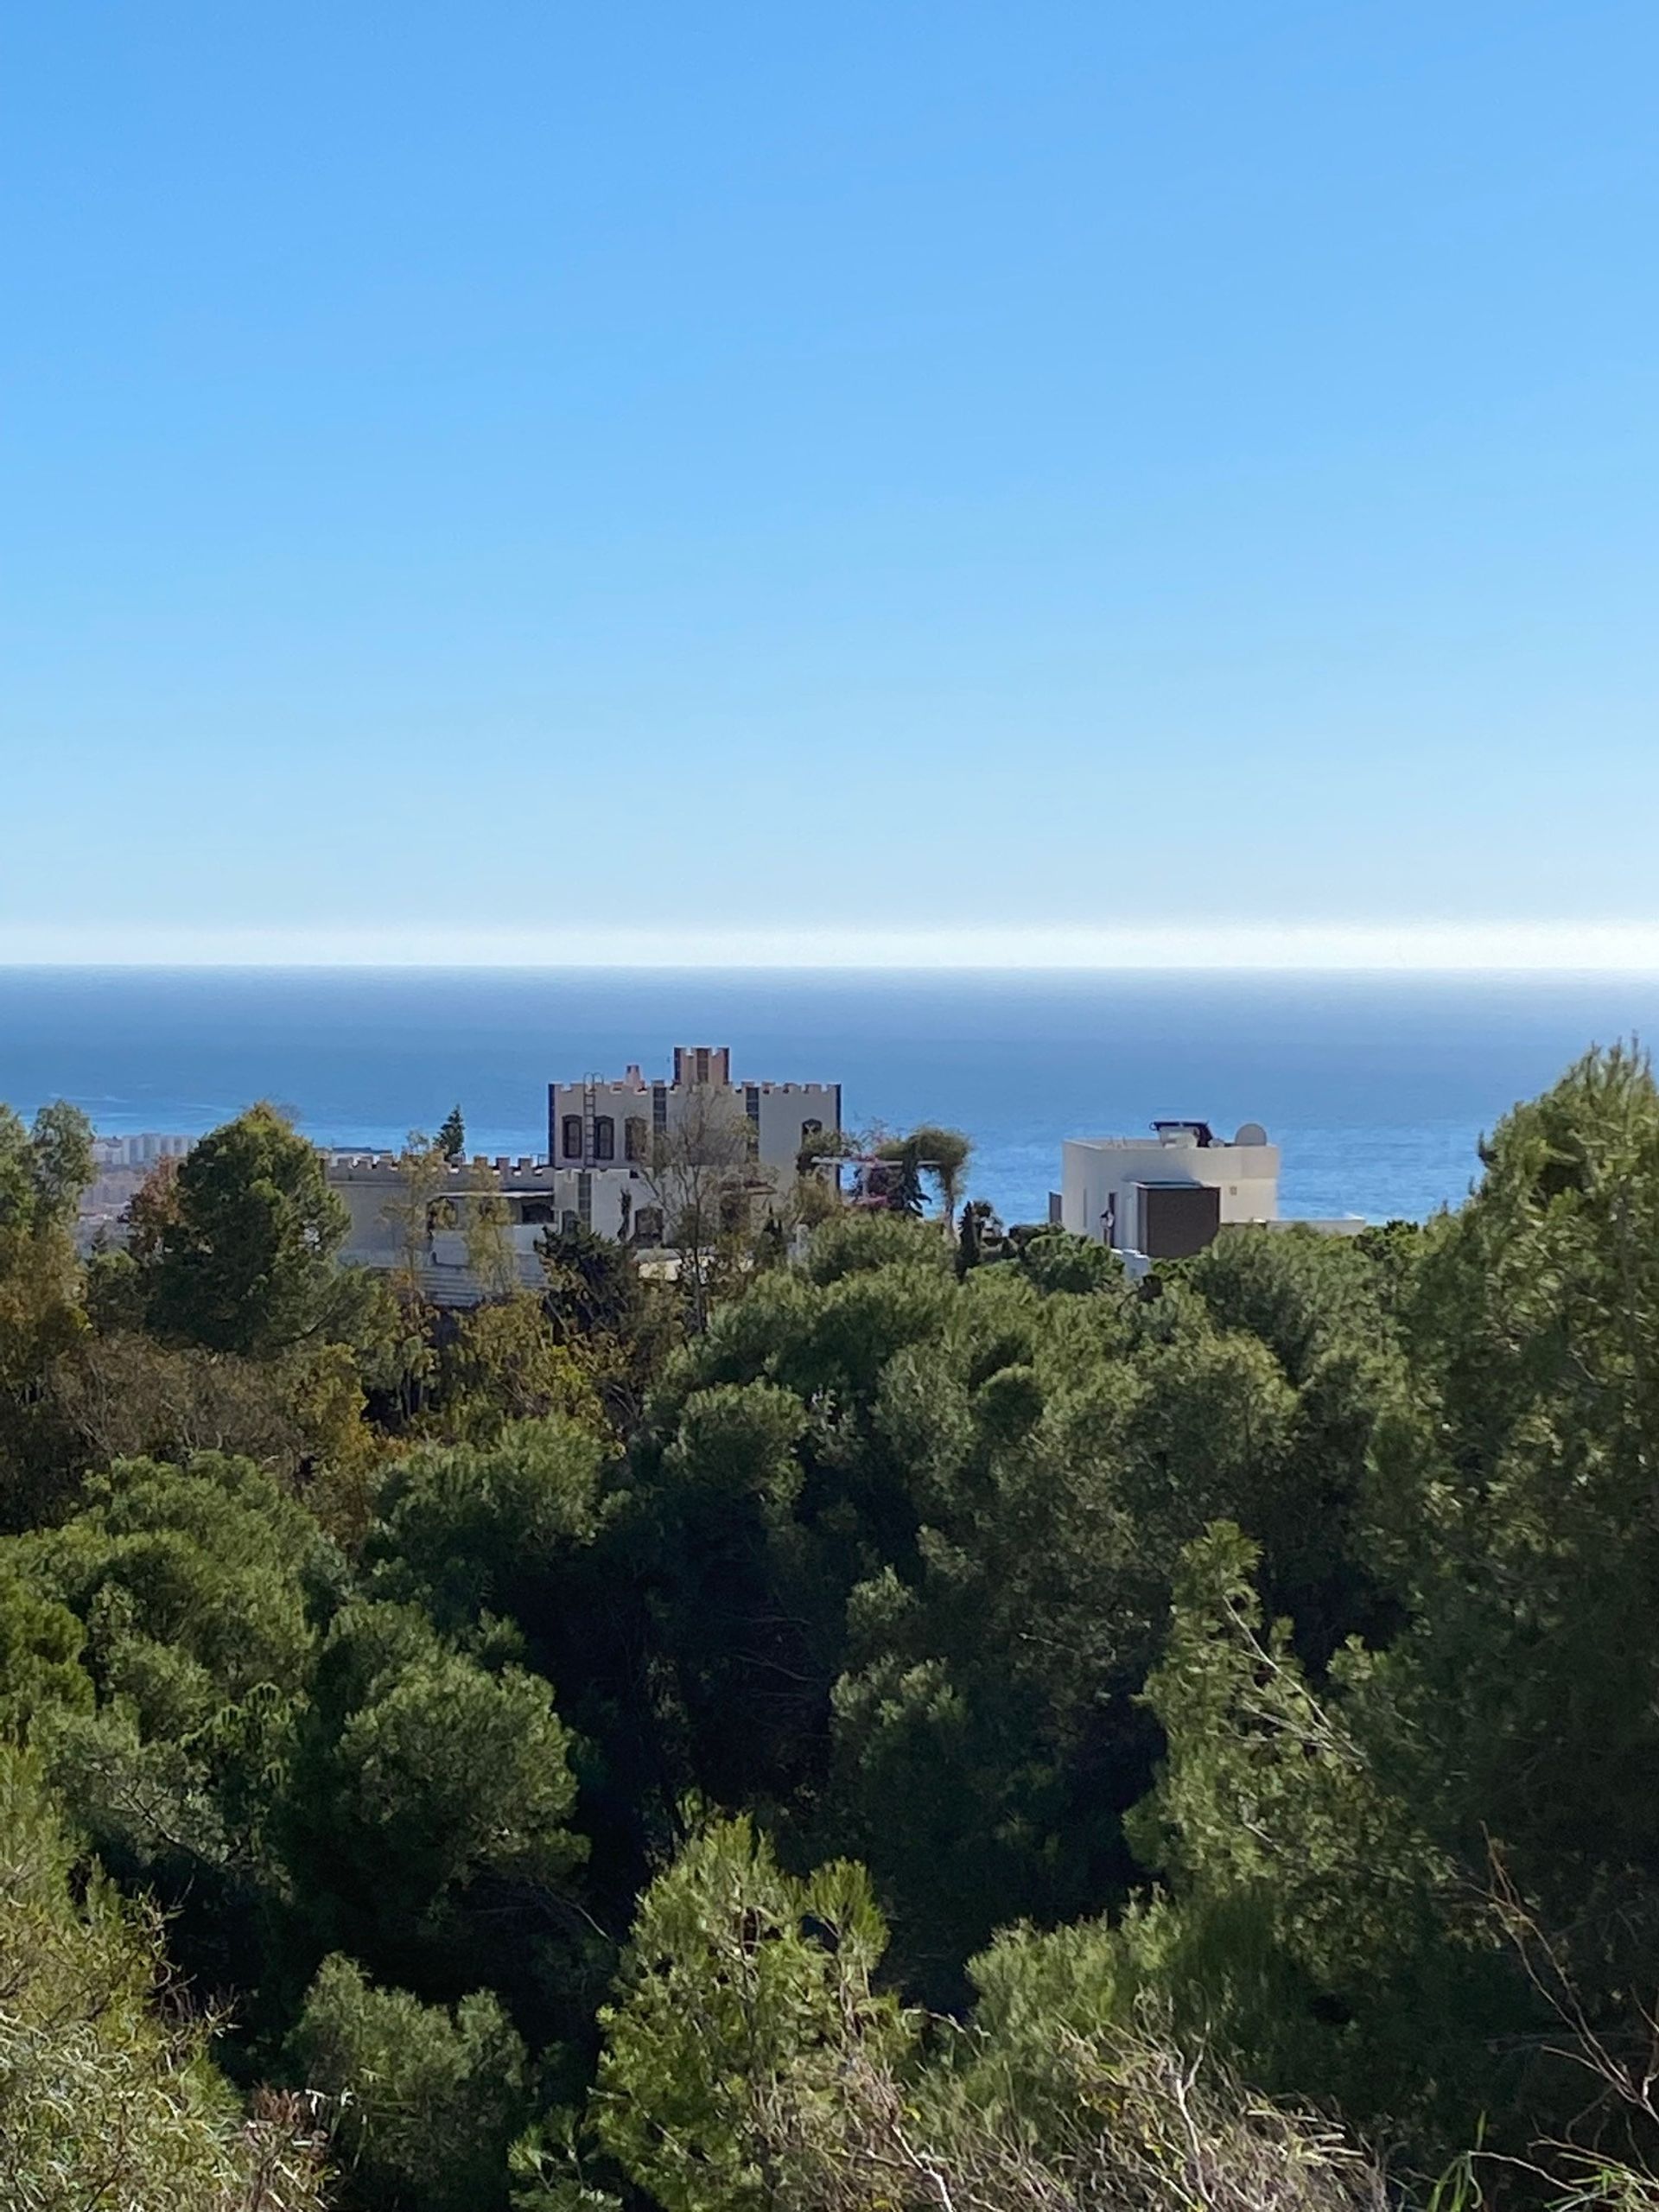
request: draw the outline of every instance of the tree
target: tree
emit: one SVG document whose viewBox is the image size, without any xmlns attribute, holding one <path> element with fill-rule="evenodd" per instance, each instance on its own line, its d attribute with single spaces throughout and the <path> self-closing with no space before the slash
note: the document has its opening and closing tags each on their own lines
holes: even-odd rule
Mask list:
<svg viewBox="0 0 1659 2212">
<path fill-rule="evenodd" d="M 653 1139 L 645 1175 L 664 1217 L 667 1239 L 677 1253 L 688 1319 L 695 1331 L 706 1327 L 722 1255 L 741 1243 L 747 1230 L 752 1200 L 757 1191 L 771 1195 L 771 1184 L 754 1166 L 752 1127 L 725 1090 L 695 1084 L 680 1096 L 677 1112 Z"/>
<path fill-rule="evenodd" d="M 41 1109 L 29 1130 L 10 1108 L 0 1105 L 0 1469 L 3 1470 L 0 1524 L 19 1525 L 51 1507 L 76 1472 L 47 1383 L 53 1363 L 75 1346 L 85 1330 L 73 1230 L 80 1193 L 92 1174 L 90 1127 L 78 1110 L 60 1101 Z"/>
<path fill-rule="evenodd" d="M 576 1797 L 570 1736 L 556 1713 L 548 1682 L 488 1649 L 476 1656 L 452 1647 L 416 1606 L 358 1601 L 337 1616 L 318 1665 L 291 1796 L 294 1866 L 321 1928 L 381 1976 L 415 1986 L 471 1986 L 486 1961 L 499 1986 L 535 1971 L 534 1948 L 566 1926 L 558 1907 L 587 1849 L 569 1824 Z"/>
<path fill-rule="evenodd" d="M 510 1236 L 511 1217 L 509 1201 L 501 1194 L 499 1178 L 493 1169 L 473 1172 L 471 1192 L 465 1205 L 463 1223 L 468 1272 L 484 1300 L 499 1300 L 510 1296 L 519 1286 L 518 1256 Z"/>
<path fill-rule="evenodd" d="M 444 1429 L 455 1437 L 487 1438 L 512 1423 L 563 1413 L 603 1433 L 606 1418 L 590 1374 L 547 1318 L 542 1301 L 530 1293 L 518 1293 L 479 1304 L 461 1315 L 439 1350 L 439 1370 Z"/>
<path fill-rule="evenodd" d="M 922 1124 L 911 1132 L 907 1143 L 914 1148 L 918 1162 L 933 1179 L 941 1203 L 942 1215 L 949 1229 L 953 1230 L 957 1209 L 962 1200 L 963 1177 L 972 1152 L 971 1140 L 961 1132 L 935 1125 Z"/>
<path fill-rule="evenodd" d="M 1090 1948 L 1019 1930 L 976 1965 L 981 2002 L 965 2027 L 908 2012 L 874 1987 L 887 1934 L 860 1867 L 830 1865 L 803 1880 L 785 1874 L 746 1821 L 705 1831 L 645 1896 L 614 2005 L 601 2016 L 607 2039 L 588 2120 L 597 2145 L 665 2212 L 1109 2212 L 1128 2204 L 1149 2211 L 1376 2212 L 1385 2200 L 1382 2176 L 1329 2126 L 1271 2106 L 1214 2065 L 1199 2066 L 1142 2022 L 1113 2020 L 1076 1972 Z M 542 2187 L 520 2199 L 527 2212 L 615 2204 L 592 2187 L 587 2161 L 521 2156 Z"/>
<path fill-rule="evenodd" d="M 159 1255 L 167 1228 L 177 1225 L 179 1216 L 178 1177 L 181 1161 L 178 1155 L 167 1155 L 156 1161 L 129 1201 L 125 1212 L 126 1250 L 142 1270 L 149 1268 Z"/>
<path fill-rule="evenodd" d="M 607 2036 L 593 2103 L 594 2127 L 604 2149 L 667 2212 L 777 2212 L 803 2202 L 804 2162 L 779 2124 L 785 2110 L 831 2112 L 842 2094 L 849 2055 L 855 2048 L 873 2064 L 889 2067 L 915 2036 L 912 2023 L 873 1986 L 887 1935 L 861 1870 L 847 1864 L 823 1867 L 804 1882 L 785 1874 L 747 1819 L 706 1831 L 645 1893 L 620 1979 L 618 2003 L 600 2015 Z"/>
<path fill-rule="evenodd" d="M 82 1193 L 94 1178 L 91 1128 L 84 1113 L 60 1099 L 39 1109 L 31 1127 L 26 1150 L 27 1197 L 20 1210 L 35 1236 L 72 1226 Z M 10 1192 L 0 1203 L 15 1219 L 16 1196 Z"/>
<path fill-rule="evenodd" d="M 410 1130 L 397 1159 L 398 1190 L 383 1208 L 383 1217 L 396 1234 L 401 1259 L 397 1278 L 398 1291 L 407 1307 L 417 1307 L 423 1299 L 434 1230 L 454 1225 L 454 1207 L 449 1194 L 452 1180 L 449 1160 L 441 1141 L 419 1130 Z"/>
<path fill-rule="evenodd" d="M 163 1224 L 150 1276 L 150 1313 L 160 1334 L 216 1351 L 263 1355 L 320 1334 L 328 1319 L 334 1282 L 332 1260 L 349 1226 L 346 1207 L 328 1188 L 321 1156 L 274 1108 L 262 1103 L 203 1138 L 181 1163 L 177 1175 L 177 1217 Z"/>
<path fill-rule="evenodd" d="M 30 1733 L 77 1824 L 116 1876 L 155 1894 L 168 1914 L 175 1956 L 208 1988 L 240 1988 L 249 2015 L 280 2001 L 283 1969 L 272 1932 L 286 1885 L 282 1836 L 285 1794 L 315 1658 L 319 1625 L 345 1582 L 345 1565 L 302 1506 L 248 1463 L 206 1454 L 184 1469 L 149 1461 L 123 1465 L 92 1485 L 87 1507 L 64 1526 L 10 1541 L 3 1566 L 41 1599 L 67 1609 L 85 1638 L 82 1662 L 97 1689 L 96 1711 L 61 1695 L 33 1713 Z"/>
<path fill-rule="evenodd" d="M 885 1140 L 875 1146 L 877 1158 L 887 1164 L 882 1195 L 889 1210 L 919 1217 L 923 1211 L 922 1175 L 931 1174 L 938 1188 L 946 1234 L 954 1237 L 963 1177 L 972 1149 L 970 1141 L 963 1133 L 924 1123 L 906 1135 Z"/>
<path fill-rule="evenodd" d="M 8 1567 L 0 1567 L 0 1743 L 16 1745 L 26 1741 L 37 1721 L 49 1722 L 54 1713 L 89 1711 L 93 1702 L 92 1683 L 79 1662 L 85 1640 L 82 1626 L 67 1608 L 41 1594 Z"/>
<path fill-rule="evenodd" d="M 1186 1549 L 1179 1574 L 1167 1650 L 1147 1691 L 1169 1747 L 1156 1789 L 1132 1821 L 1132 1834 L 1144 1860 L 1166 1872 L 1172 1901 L 1130 1928 L 1128 1951 L 1159 1960 L 1162 1986 L 1190 2032 L 1211 2034 L 1267 2084 L 1337 2095 L 1356 2114 L 1423 2120 L 1408 2107 L 1427 2086 L 1446 2088 L 1445 2069 L 1421 2066 L 1427 2040 L 1470 2030 L 1468 1953 L 1485 1949 L 1472 1892 L 1379 1771 L 1340 1696 L 1316 1697 L 1293 1654 L 1286 1622 L 1266 1626 L 1251 1580 L 1257 1552 L 1232 1524 L 1218 1522 Z M 1458 2118 L 1472 2130 L 1476 2108 Z"/>
<path fill-rule="evenodd" d="M 1001 1242 L 1001 1224 L 988 1201 L 970 1201 L 963 1206 L 957 1230 L 957 1270 L 959 1279 L 981 1264 Z"/>
<path fill-rule="evenodd" d="M 351 1354 L 344 1345 L 303 1346 L 264 1361 L 208 1351 L 196 1345 L 164 1345 L 145 1333 L 125 1328 L 84 1336 L 51 1370 L 49 1395 L 85 1465 L 105 1470 L 114 1462 L 149 1457 L 183 1462 L 201 1452 L 229 1452 L 294 1480 L 324 1462 L 369 1442 L 357 1418 L 362 1403 Z"/>
<path fill-rule="evenodd" d="M 98 1869 L 79 1867 L 34 1761 L 0 1749 L 0 2119 L 5 2200 L 29 2212 L 81 2212 L 93 2205 L 168 2208 L 168 2212 L 321 2212 L 323 2146 L 304 2100 L 261 2096 L 247 2117 L 207 2060 L 208 2024 L 185 2012 L 167 1983 L 159 1922 L 153 1911 L 125 1904 Z"/>
<path fill-rule="evenodd" d="M 613 1421 L 625 1431 L 637 1425 L 650 1389 L 675 1333 L 672 1302 L 662 1286 L 646 1283 L 630 1248 L 577 1224 L 548 1230 L 538 1243 L 545 1286 L 543 1306 L 555 1334 L 593 1383 Z"/>
<path fill-rule="evenodd" d="M 466 1158 L 466 1133 L 461 1108 L 458 1103 L 450 1110 L 440 1126 L 436 1141 L 438 1147 L 445 1160 L 452 1163 L 459 1163 Z"/>
<path fill-rule="evenodd" d="M 592 1548 L 615 1506 L 601 1490 L 601 1447 L 590 1430 L 567 1419 L 509 1424 L 488 1441 L 422 1450 L 389 1471 L 363 1557 L 368 1586 L 375 1595 L 418 1606 L 443 1633 L 460 1639 L 493 1616 L 510 1618 L 543 1653 L 557 1646 L 577 1565 Z M 543 1671 L 564 1678 L 564 1669 L 550 1664 Z"/>
<path fill-rule="evenodd" d="M 581 1826 L 593 1842 L 587 1885 L 600 1917 L 625 1927 L 652 1848 L 675 1823 L 674 1787 L 664 1773 L 662 1662 L 652 1653 L 644 1587 L 648 1573 L 638 1517 L 629 1517 L 601 1440 L 588 1425 L 556 1418 L 509 1426 L 486 1443 L 423 1449 L 390 1471 L 363 1553 L 364 1578 L 371 1595 L 419 1607 L 441 1633 L 465 1648 L 510 1638 L 516 1656 L 557 1687 L 560 1717 L 574 1732 L 573 1758 L 582 1778 Z"/>
<path fill-rule="evenodd" d="M 343 2166 L 341 2203 L 372 2212 L 492 2212 L 507 2202 L 509 2145 L 531 2115 L 527 2050 L 493 1993 L 477 1989 L 452 2008 L 423 2004 L 406 1990 L 375 1987 L 351 1959 L 334 1954 L 323 1960 L 288 2044 L 289 2059 L 300 2080 L 330 2094 L 335 2114 L 334 2143 Z"/>
<path fill-rule="evenodd" d="M 883 1164 L 872 1173 L 880 1178 L 878 1195 L 886 1211 L 919 1220 L 925 1209 L 919 1154 L 910 1139 L 894 1139 L 880 1146 L 878 1156 Z"/>
</svg>

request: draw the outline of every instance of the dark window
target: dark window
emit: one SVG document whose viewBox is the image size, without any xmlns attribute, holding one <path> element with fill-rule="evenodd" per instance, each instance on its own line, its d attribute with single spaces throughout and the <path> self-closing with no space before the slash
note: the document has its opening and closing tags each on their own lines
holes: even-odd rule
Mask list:
<svg viewBox="0 0 1659 2212">
<path fill-rule="evenodd" d="M 568 1234 L 575 1232 L 580 1225 L 578 1213 L 572 1210 L 565 1209 L 561 1215 L 561 1230 Z"/>
<path fill-rule="evenodd" d="M 809 1118 L 801 1123 L 801 1136 L 803 1147 L 811 1137 L 823 1134 L 823 1124 L 821 1120 L 815 1118 Z"/>
<path fill-rule="evenodd" d="M 665 1132 L 667 1126 L 667 1087 L 659 1082 L 652 1084 L 652 1124 L 654 1134 L 660 1135 Z"/>
<path fill-rule="evenodd" d="M 664 1233 L 664 1217 L 661 1209 L 655 1207 L 641 1207 L 633 1216 L 634 1243 L 643 1245 L 661 1245 Z"/>
<path fill-rule="evenodd" d="M 1140 1249 L 1153 1258 L 1183 1258 L 1200 1250 L 1215 1240 L 1219 1225 L 1219 1189 L 1213 1185 L 1168 1185 L 1148 1182 L 1139 1184 Z"/>
<path fill-rule="evenodd" d="M 582 1116 L 575 1115 L 566 1115 L 563 1120 L 562 1149 L 567 1159 L 581 1159 L 583 1153 L 583 1132 Z"/>
<path fill-rule="evenodd" d="M 595 1118 L 594 1125 L 594 1158 L 601 1162 L 613 1160 L 615 1154 L 615 1129 L 613 1116 L 602 1116 Z"/>
<path fill-rule="evenodd" d="M 644 1161 L 647 1155 L 646 1122 L 643 1116 L 629 1116 L 625 1122 L 625 1156 L 630 1161 Z"/>
</svg>

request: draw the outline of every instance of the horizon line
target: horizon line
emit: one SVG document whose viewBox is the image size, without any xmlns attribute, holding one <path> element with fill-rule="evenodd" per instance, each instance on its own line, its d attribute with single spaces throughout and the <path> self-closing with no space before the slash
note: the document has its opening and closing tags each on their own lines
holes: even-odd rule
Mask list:
<svg viewBox="0 0 1659 2212">
<path fill-rule="evenodd" d="M 569 931 L 539 929 L 232 929 L 213 931 L 152 926 L 134 931 L 0 925 L 0 969 L 301 969 L 785 971 L 984 973 L 1186 973 L 1659 974 L 1659 922 L 1419 921 L 1402 924 L 1243 923 L 987 928 L 733 930 Z"/>
</svg>

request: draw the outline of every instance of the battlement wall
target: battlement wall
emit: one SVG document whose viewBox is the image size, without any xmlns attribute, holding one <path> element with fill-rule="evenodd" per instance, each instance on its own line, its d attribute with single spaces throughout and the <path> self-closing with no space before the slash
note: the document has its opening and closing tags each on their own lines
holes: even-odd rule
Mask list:
<svg viewBox="0 0 1659 2212">
<path fill-rule="evenodd" d="M 439 1173 L 439 1184 L 464 1191 L 472 1186 L 474 1177 L 493 1175 L 505 1190 L 551 1188 L 561 1171 L 543 1157 L 527 1155 L 516 1157 L 477 1155 L 469 1161 L 445 1163 Z M 327 1160 L 327 1173 L 330 1183 L 406 1186 L 410 1179 L 408 1169 L 397 1157 L 382 1153 L 347 1154 L 334 1153 Z"/>
</svg>

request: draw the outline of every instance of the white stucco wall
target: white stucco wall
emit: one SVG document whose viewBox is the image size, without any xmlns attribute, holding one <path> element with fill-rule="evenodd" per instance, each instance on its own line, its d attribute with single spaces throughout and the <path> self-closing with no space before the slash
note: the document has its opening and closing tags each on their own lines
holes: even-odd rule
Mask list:
<svg viewBox="0 0 1659 2212">
<path fill-rule="evenodd" d="M 537 1245 L 548 1229 L 569 1218 L 582 1222 L 583 1172 L 522 1156 L 465 1163 L 452 1169 L 433 1192 L 434 1198 L 448 1198 L 456 1225 L 435 1225 L 418 1245 L 421 1287 L 440 1303 L 468 1303 L 478 1293 L 467 1264 L 466 1236 L 460 1219 L 481 1191 L 504 1198 L 512 1217 L 502 1231 L 516 1259 L 517 1278 L 524 1287 L 539 1287 L 543 1277 Z M 340 1254 L 345 1262 L 388 1270 L 402 1269 L 409 1263 L 410 1236 L 404 1211 L 411 1203 L 410 1185 L 396 1159 L 387 1154 L 334 1154 L 327 1162 L 328 1185 L 346 1205 L 351 1224 Z M 643 1173 L 620 1164 L 588 1172 L 588 1224 L 596 1234 L 619 1240 L 641 1211 L 658 1203 Z M 550 1222 L 520 1219 L 526 1205 L 551 1213 Z"/>
<path fill-rule="evenodd" d="M 1242 1145 L 1218 1142 L 1205 1147 L 1189 1141 L 1166 1141 L 1154 1136 L 1145 1139 L 1068 1140 L 1063 1144 L 1061 1221 L 1068 1231 L 1104 1242 L 1103 1217 L 1110 1204 L 1115 1209 L 1118 1248 L 1133 1250 L 1138 1232 L 1136 1183 L 1188 1183 L 1217 1189 L 1222 1224 L 1274 1221 L 1278 1216 L 1279 1147 L 1270 1143 Z"/>
</svg>

